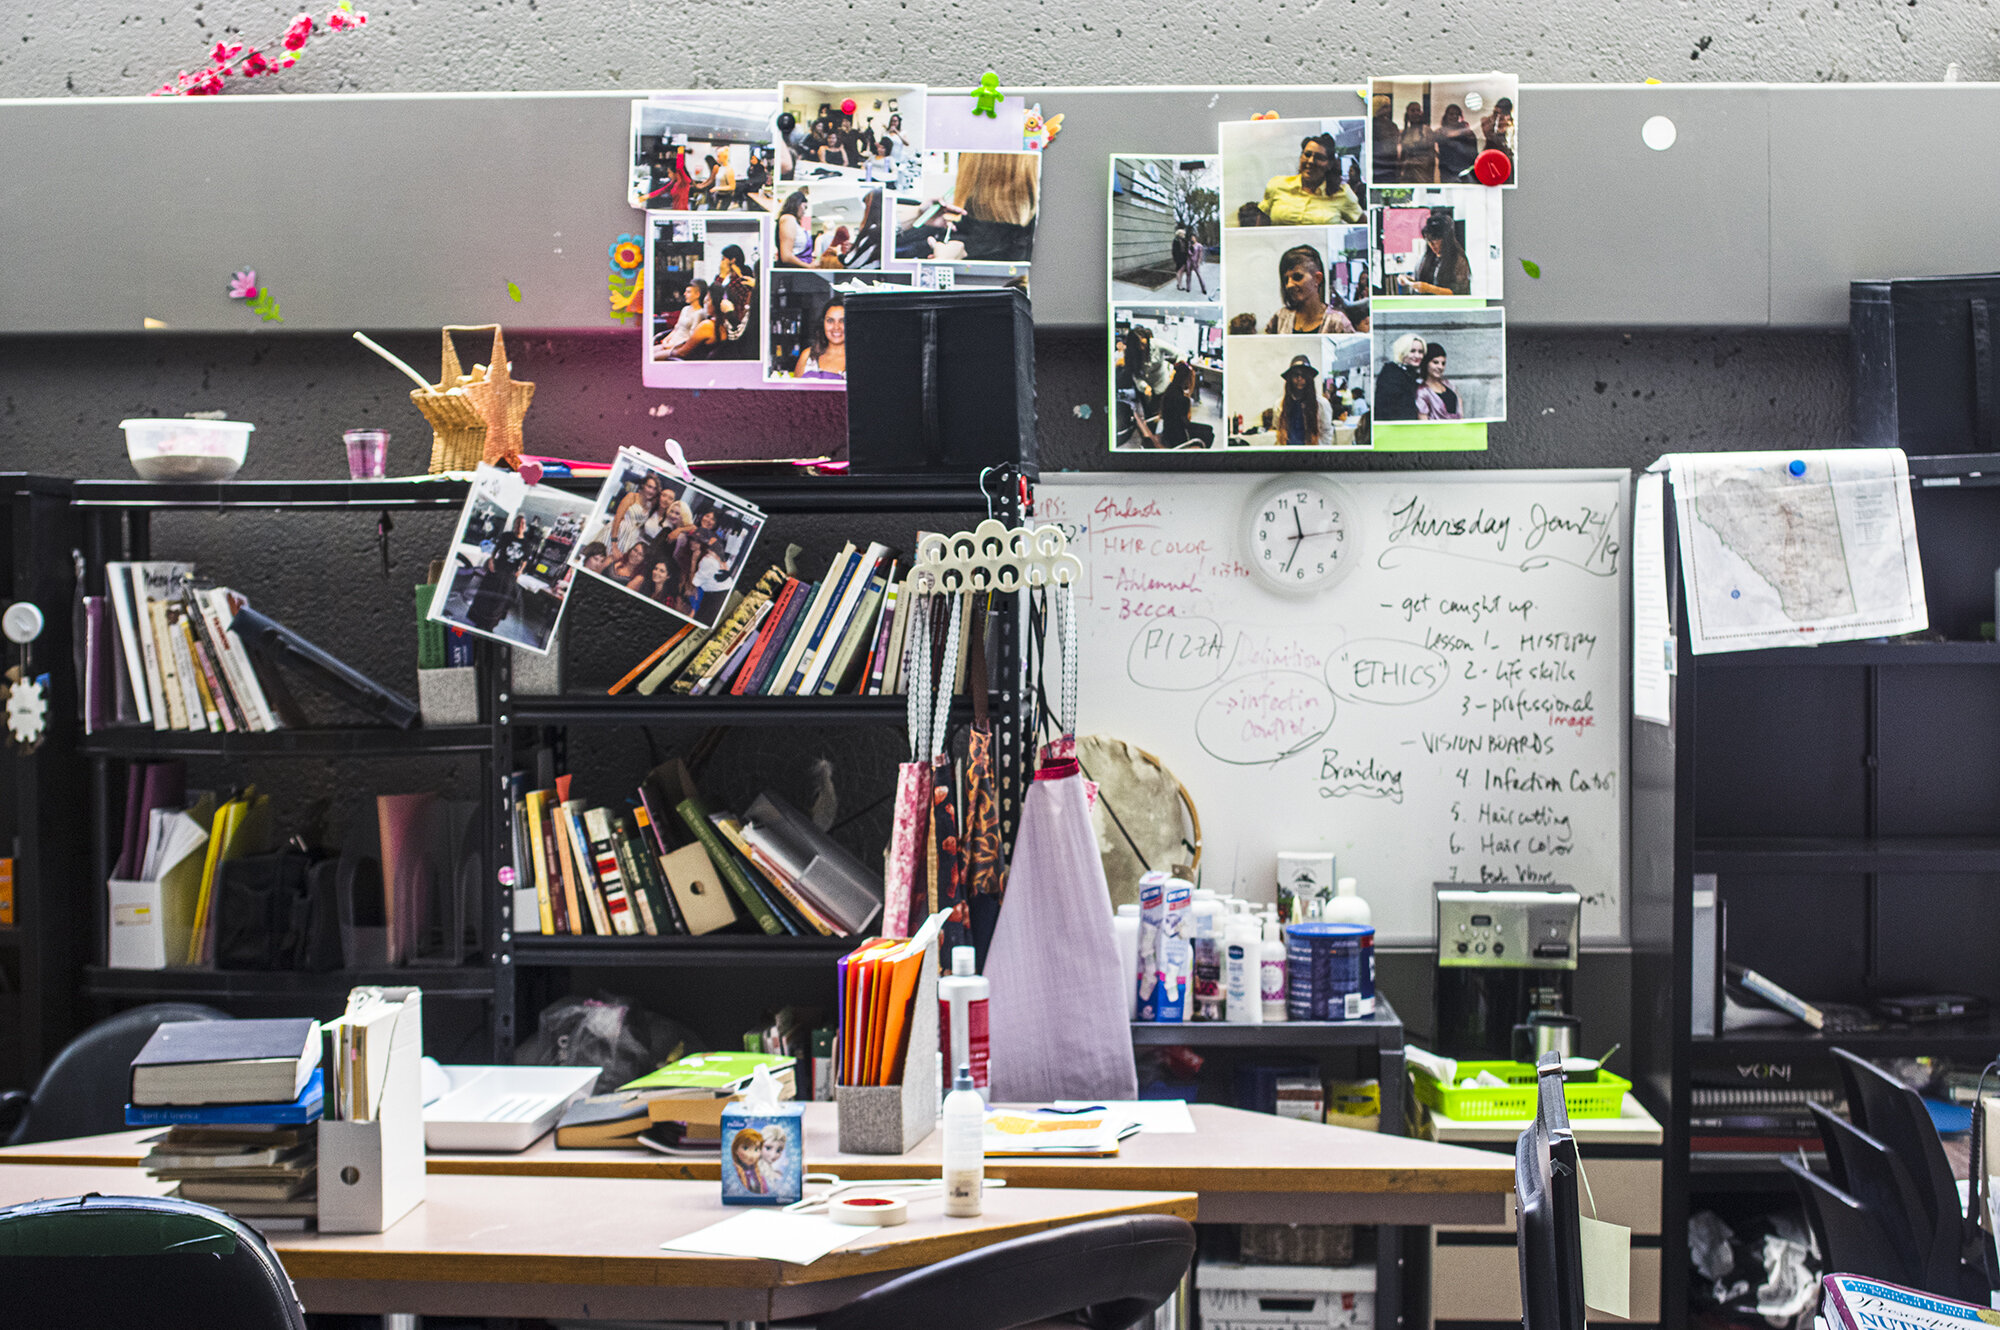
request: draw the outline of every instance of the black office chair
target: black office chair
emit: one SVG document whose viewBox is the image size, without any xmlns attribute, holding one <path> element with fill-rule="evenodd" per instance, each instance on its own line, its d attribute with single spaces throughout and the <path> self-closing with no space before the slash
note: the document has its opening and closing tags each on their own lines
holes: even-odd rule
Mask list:
<svg viewBox="0 0 2000 1330">
<path fill-rule="evenodd" d="M 116 1327 L 121 1330 L 305 1330 L 304 1314 L 286 1273 L 259 1234 L 238 1220 L 211 1207 L 176 1199 L 92 1195 L 68 1199 L 37 1201 L 0 1210 L 0 1325 Z"/>
<path fill-rule="evenodd" d="M 33 1092 L 9 1091 L 0 1094 L 0 1142 L 12 1145 L 121 1131 L 126 1127 L 124 1107 L 129 1097 L 130 1065 L 159 1025 L 169 1022 L 231 1019 L 226 1013 L 198 1003 L 157 1003 L 129 1010 L 97 1023 L 69 1042 L 46 1068 Z"/>
<path fill-rule="evenodd" d="M 1781 1157 L 1779 1162 L 1792 1176 L 1814 1237 L 1828 1271 L 1902 1283 L 1902 1264 L 1882 1217 L 1865 1203 L 1793 1158 Z"/>
<path fill-rule="evenodd" d="M 1561 1055 L 1549 1052 L 1537 1063 L 1538 1107 L 1535 1123 L 1518 1137 L 1516 1151 L 1517 1241 L 1524 1330 L 1585 1330 L 1578 1194 L 1579 1159 L 1567 1116 Z"/>
<path fill-rule="evenodd" d="M 1144 1215 L 1088 1221 L 999 1243 L 908 1273 L 875 1288 L 812 1324 L 819 1330 L 929 1330 L 948 1325 L 954 1330 L 1012 1330 L 1061 1317 L 1083 1317 L 1075 1323 L 1103 1330 L 1128 1330 L 1176 1291 L 1196 1251 L 1193 1225 L 1172 1216 Z"/>
<path fill-rule="evenodd" d="M 1827 1155 L 1832 1184 L 1859 1204 L 1879 1226 L 1887 1246 L 1872 1262 L 1882 1271 L 1879 1277 L 1912 1287 L 1920 1286 L 1933 1232 L 1907 1169 L 1887 1145 L 1821 1104 L 1810 1104 Z M 1846 1272 L 1845 1264 L 1831 1267 Z"/>
<path fill-rule="evenodd" d="M 1881 1069 L 1845 1049 L 1832 1049 L 1844 1085 L 1850 1115 L 1855 1125 L 1883 1143 L 1906 1168 L 1919 1200 L 1927 1245 L 1917 1286 L 1924 1291 L 1979 1304 L 1987 1304 L 1991 1291 L 1991 1240 L 1975 1221 L 1968 1220 L 1960 1206 L 1956 1182 L 1934 1123 L 1919 1094 Z"/>
</svg>

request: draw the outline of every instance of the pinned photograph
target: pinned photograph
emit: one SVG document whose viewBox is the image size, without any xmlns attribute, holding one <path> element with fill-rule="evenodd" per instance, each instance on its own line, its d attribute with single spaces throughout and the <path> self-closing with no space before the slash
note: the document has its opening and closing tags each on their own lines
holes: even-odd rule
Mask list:
<svg viewBox="0 0 2000 1330">
<path fill-rule="evenodd" d="M 1222 123 L 1220 127 L 1223 224 L 1227 227 L 1301 226 L 1364 222 L 1368 182 L 1363 118 L 1344 119 L 1289 119 Z"/>
<path fill-rule="evenodd" d="M 783 195 L 774 224 L 774 263 L 776 270 L 810 268 L 845 270 L 872 270 L 881 268 L 884 254 L 883 215 L 885 204 L 883 187 L 838 182 L 790 186 Z"/>
<path fill-rule="evenodd" d="M 1466 76 L 1407 76 L 1375 79 L 1371 81 L 1369 130 L 1372 188 L 1381 189 L 1399 185 L 1484 185 L 1474 173 L 1474 164 L 1483 151 L 1496 151 L 1506 158 L 1507 174 L 1503 188 L 1517 184 L 1516 121 L 1519 88 L 1517 76 L 1492 73 Z"/>
<path fill-rule="evenodd" d="M 1328 446 L 1339 448 L 1366 448 L 1372 445 L 1369 393 L 1371 385 L 1371 337 L 1357 334 L 1330 336 L 1323 339 L 1320 394 L 1327 413 Z"/>
<path fill-rule="evenodd" d="M 693 93 L 678 93 L 632 103 L 629 202 L 636 208 L 685 212 L 750 211 L 767 213 L 772 209 L 776 162 L 772 123 L 777 104 L 774 96 L 712 98 Z"/>
<path fill-rule="evenodd" d="M 1319 336 L 1286 336 L 1229 340 L 1229 371 L 1225 379 L 1224 402 L 1229 446 L 1251 448 L 1328 448 L 1335 442 L 1330 413 L 1322 393 L 1327 339 Z"/>
<path fill-rule="evenodd" d="M 1130 301 L 1212 303 L 1220 296 L 1221 219 L 1219 158 L 1209 156 L 1183 157 L 1114 154 L 1110 167 L 1109 239 L 1110 297 L 1113 304 Z"/>
<path fill-rule="evenodd" d="M 1232 232 L 1223 263 L 1225 330 L 1230 336 L 1365 332 L 1369 309 L 1366 290 L 1367 230 L 1361 226 L 1272 228 Z M 1344 282 L 1337 292 L 1330 280 L 1337 272 Z"/>
<path fill-rule="evenodd" d="M 1502 307 L 1469 309 L 1384 309 L 1375 319 L 1372 331 L 1375 380 L 1372 413 L 1378 427 L 1410 422 L 1498 422 L 1506 420 L 1505 331 Z"/>
<path fill-rule="evenodd" d="M 632 448 L 621 449 L 593 505 L 583 500 L 589 513 L 573 561 L 585 573 L 706 629 L 715 626 L 745 566 L 766 518 L 760 510 L 722 489 L 682 474 L 673 464 Z"/>
<path fill-rule="evenodd" d="M 1374 190 L 1371 226 L 1376 295 L 1384 296 L 1502 298 L 1501 196 L 1493 190 L 1446 187 L 1413 187 Z"/>
<path fill-rule="evenodd" d="M 921 155 L 925 147 L 925 91 L 921 85 L 788 83 L 779 84 L 777 118 L 779 170 L 781 180 L 811 183 L 830 180 L 871 181 L 914 189 L 921 171 Z"/>
<path fill-rule="evenodd" d="M 916 191 L 899 193 L 895 198 L 896 230 L 895 252 L 897 260 L 959 265 L 976 264 L 1023 267 L 1031 262 L 1038 214 L 1041 154 L 1037 152 L 979 152 L 935 151 L 924 154 L 922 173 Z"/>
<path fill-rule="evenodd" d="M 574 577 L 570 561 L 592 507 L 591 500 L 548 486 L 527 487 L 513 471 L 483 465 L 478 468 L 447 556 L 445 569 L 427 617 L 474 634 L 544 655 L 551 649 Z"/>
<path fill-rule="evenodd" d="M 847 273 L 830 270 L 775 272 L 769 302 L 770 309 L 765 376 L 766 382 L 842 382 L 847 372 L 846 312 L 848 299 L 881 290 L 904 289 L 912 285 L 912 273 Z"/>
<path fill-rule="evenodd" d="M 1110 366 L 1112 390 L 1111 448 L 1118 451 L 1212 449 L 1223 441 L 1224 340 L 1217 306 L 1150 305 L 1112 307 L 1110 326 Z"/>
<path fill-rule="evenodd" d="M 721 388 L 761 386 L 763 295 L 767 276 L 768 220 L 751 217 L 647 213 L 645 298 L 650 307 L 644 344 L 643 381 L 649 387 Z"/>
</svg>

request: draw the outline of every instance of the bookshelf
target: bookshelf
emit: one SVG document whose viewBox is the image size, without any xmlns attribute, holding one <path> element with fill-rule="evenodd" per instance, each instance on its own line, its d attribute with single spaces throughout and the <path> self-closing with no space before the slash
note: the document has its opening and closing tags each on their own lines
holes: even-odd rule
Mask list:
<svg viewBox="0 0 2000 1330">
<path fill-rule="evenodd" d="M 59 991 L 79 990 L 100 1008 L 178 997 L 257 1015 L 279 1004 L 320 1009 L 358 983 L 411 982 L 447 1000 L 484 1003 L 485 1048 L 465 1055 L 506 1061 L 516 1042 L 517 1022 L 549 997 L 571 988 L 590 992 L 606 970 L 683 971 L 713 989 L 820 991 L 831 1008 L 833 961 L 853 947 L 853 940 L 738 933 L 665 937 L 542 936 L 513 930 L 510 891 L 489 868 L 479 900 L 482 952 L 464 966 L 307 974 L 197 970 L 129 971 L 102 966 L 105 879 L 117 849 L 121 761 L 178 757 L 225 764 L 231 780 L 254 780 L 262 763 L 355 761 L 384 769 L 421 756 L 472 758 L 480 795 L 480 842 L 494 867 L 511 862 L 513 841 L 503 794 L 507 777 L 537 741 L 565 747 L 571 730 L 599 733 L 648 727 L 902 727 L 906 701 L 896 697 L 640 697 L 574 689 L 558 697 L 517 694 L 511 652 L 482 641 L 474 645 L 482 723 L 402 731 L 373 724 L 238 734 L 118 729 L 78 737 L 79 805 L 92 811 L 80 857 L 92 867 L 75 878 L 88 892 L 76 976 Z M 349 513 L 362 520 L 393 512 L 456 513 L 466 500 L 467 483 L 445 477 L 367 481 L 319 480 L 165 484 L 120 479 L 65 482 L 65 497 L 100 593 L 104 561 L 153 558 L 151 519 L 155 514 Z M 775 561 L 784 537 L 783 518 L 868 520 L 882 514 L 960 517 L 965 527 L 991 512 L 1009 522 L 1020 514 L 1012 476 L 983 492 L 976 474 L 811 477 L 792 472 L 740 474 L 725 468 L 710 477 L 774 516 L 763 552 Z M 1010 842 L 1026 777 L 1020 727 L 1020 631 L 1016 607 L 996 602 L 991 699 L 1004 829 Z M 576 493 L 596 493 L 597 477 L 546 481 Z M 308 638 L 317 635 L 309 614 L 292 616 Z M 970 706 L 960 699 L 953 719 L 969 720 Z"/>
</svg>

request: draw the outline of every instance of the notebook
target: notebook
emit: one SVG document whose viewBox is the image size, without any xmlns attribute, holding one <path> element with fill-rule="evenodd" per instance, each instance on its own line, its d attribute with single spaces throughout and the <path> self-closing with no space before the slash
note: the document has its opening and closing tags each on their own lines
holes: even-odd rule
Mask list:
<svg viewBox="0 0 2000 1330">
<path fill-rule="evenodd" d="M 141 1106 L 288 1103 L 297 1099 L 318 1067 L 321 1052 L 318 1022 L 308 1018 L 289 1019 L 169 1022 L 157 1028 L 131 1066 L 131 1103 Z"/>
</svg>

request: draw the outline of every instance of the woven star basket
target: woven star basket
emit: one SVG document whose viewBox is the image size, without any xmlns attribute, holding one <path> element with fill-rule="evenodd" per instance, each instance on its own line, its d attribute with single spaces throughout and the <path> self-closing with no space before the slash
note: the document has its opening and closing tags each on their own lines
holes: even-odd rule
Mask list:
<svg viewBox="0 0 2000 1330">
<path fill-rule="evenodd" d="M 439 382 L 429 388 L 411 391 L 410 398 L 434 429 L 434 441 L 429 466 L 430 473 L 472 470 L 483 461 L 500 460 L 488 455 L 487 421 L 464 394 L 465 387 L 485 381 L 492 365 L 508 363 L 500 324 L 488 325 L 453 325 L 442 328 L 442 364 Z M 472 374 L 464 373 L 451 336 L 458 331 L 478 332 L 490 330 L 494 336 L 492 351 L 487 365 L 476 365 Z M 512 381 L 508 409 L 510 419 L 517 427 L 522 423 L 534 392 L 534 382 Z"/>
</svg>

